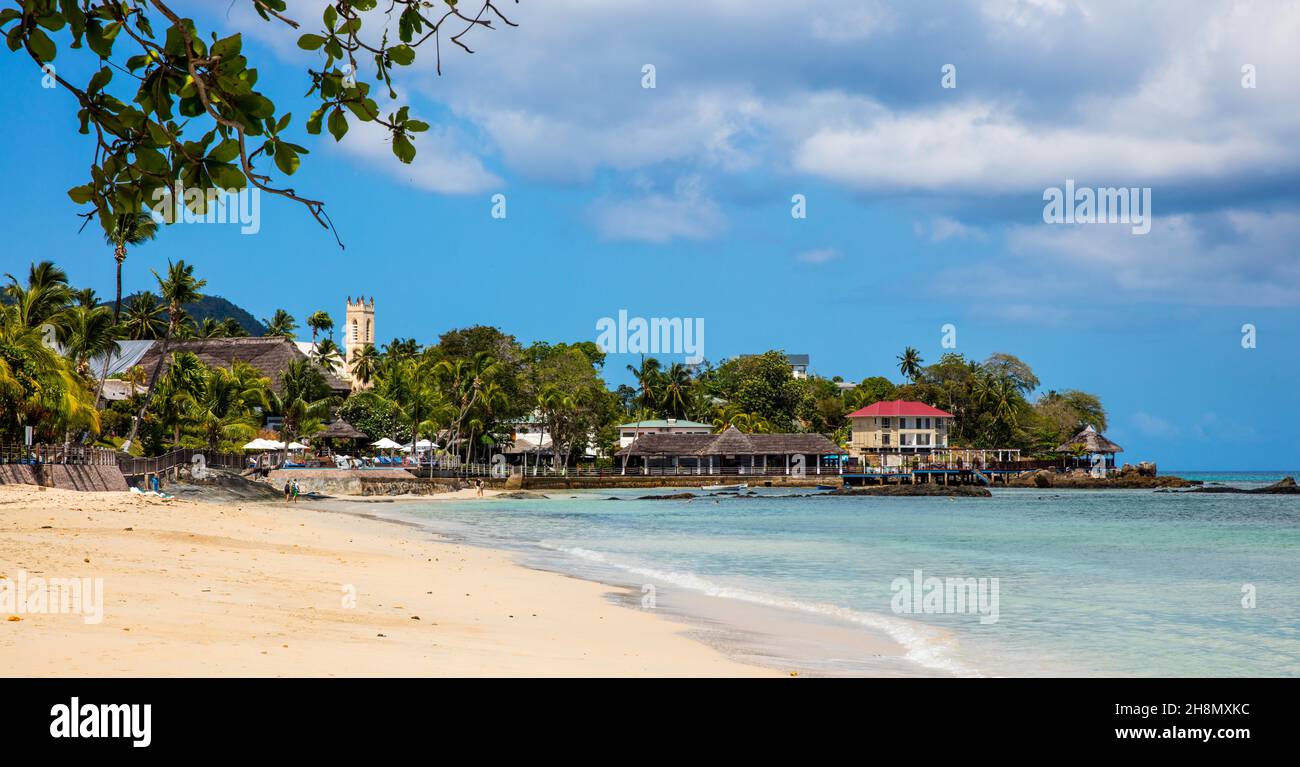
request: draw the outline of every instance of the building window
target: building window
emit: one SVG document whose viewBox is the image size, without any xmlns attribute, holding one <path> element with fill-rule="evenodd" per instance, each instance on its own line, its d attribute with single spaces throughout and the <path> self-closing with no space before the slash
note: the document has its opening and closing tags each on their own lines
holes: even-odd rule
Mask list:
<svg viewBox="0 0 1300 767">
<path fill-rule="evenodd" d="M 882 435 L 882 445 L 886 446 L 891 445 L 890 434 L 886 433 Z"/>
<path fill-rule="evenodd" d="M 881 424 L 883 428 L 891 428 L 891 418 L 883 418 L 879 420 L 881 420 Z"/>
</svg>

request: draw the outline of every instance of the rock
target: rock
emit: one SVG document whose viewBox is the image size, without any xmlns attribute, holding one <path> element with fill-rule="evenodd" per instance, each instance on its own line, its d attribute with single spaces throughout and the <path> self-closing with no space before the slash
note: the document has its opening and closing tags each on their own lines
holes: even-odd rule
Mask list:
<svg viewBox="0 0 1300 767">
<path fill-rule="evenodd" d="M 838 489 L 824 493 L 808 495 L 804 497 L 853 496 L 935 496 L 958 497 L 991 497 L 992 493 L 987 488 L 975 486 L 959 485 L 917 484 L 899 484 L 897 485 L 883 485 Z"/>
<path fill-rule="evenodd" d="M 1039 471 L 1034 473 L 1033 479 L 1034 486 L 1038 488 L 1048 488 L 1052 487 L 1052 480 L 1051 473 L 1047 471 Z"/>
<path fill-rule="evenodd" d="M 549 497 L 543 494 L 532 491 L 519 490 L 519 491 L 499 493 L 495 498 L 514 499 L 548 499 Z"/>
<path fill-rule="evenodd" d="M 693 493 L 686 492 L 682 493 L 657 495 L 650 495 L 640 496 L 637 500 L 683 500 L 692 499 L 696 497 Z"/>
<path fill-rule="evenodd" d="M 1227 486 L 1221 486 L 1201 487 L 1187 492 L 1223 494 L 1244 494 L 1289 495 L 1293 494 L 1300 495 L 1300 488 L 1293 477 L 1288 476 L 1273 484 L 1262 488 L 1245 489 Z"/>
</svg>

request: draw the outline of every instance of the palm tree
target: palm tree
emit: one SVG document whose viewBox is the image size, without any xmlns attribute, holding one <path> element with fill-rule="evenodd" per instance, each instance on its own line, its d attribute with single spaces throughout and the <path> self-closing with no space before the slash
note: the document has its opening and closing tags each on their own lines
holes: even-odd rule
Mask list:
<svg viewBox="0 0 1300 767">
<path fill-rule="evenodd" d="M 661 362 L 655 358 L 642 358 L 640 368 L 627 364 L 627 369 L 636 379 L 640 393 L 640 406 L 642 410 L 649 411 L 653 410 L 659 400 L 659 388 L 661 381 Z"/>
<path fill-rule="evenodd" d="M 320 368 L 310 360 L 302 358 L 290 361 L 281 375 L 283 391 L 280 395 L 271 394 L 272 409 L 283 417 L 282 435 L 289 438 L 283 441 L 290 441 L 307 431 L 312 422 L 328 416 L 333 400 Z"/>
<path fill-rule="evenodd" d="M 334 323 L 329 314 L 323 311 L 316 311 L 307 318 L 306 322 L 312 331 L 312 343 L 316 342 L 318 333 L 330 333 L 334 327 Z"/>
<path fill-rule="evenodd" d="M 17 440 L 25 425 L 35 426 L 38 434 L 52 436 L 74 430 L 89 429 L 98 433 L 99 425 L 98 414 L 89 390 L 76 373 L 71 362 L 46 344 L 40 327 L 28 327 L 21 319 L 22 311 L 18 305 L 0 302 L 0 434 Z"/>
<path fill-rule="evenodd" d="M 220 338 L 225 337 L 225 329 L 224 324 L 211 317 L 205 317 L 197 327 L 195 333 L 196 337 L 201 338 Z"/>
<path fill-rule="evenodd" d="M 137 246 L 154 238 L 157 232 L 157 223 L 149 213 L 137 212 L 120 214 L 114 218 L 112 229 L 105 234 L 106 243 L 114 247 L 114 256 L 116 264 L 116 288 L 113 318 L 115 323 L 120 321 L 122 298 L 122 269 L 127 253 L 127 246 Z"/>
<path fill-rule="evenodd" d="M 64 340 L 65 352 L 79 373 L 88 377 L 91 373 L 89 364 L 91 359 L 102 356 L 104 362 L 96 391 L 95 402 L 98 407 L 111 358 L 119 351 L 120 326 L 115 324 L 108 307 L 82 304 L 69 311 L 70 318 Z"/>
<path fill-rule="evenodd" d="M 917 380 L 921 373 L 921 365 L 924 361 L 920 356 L 918 351 L 913 347 L 907 346 L 902 354 L 896 358 L 899 362 L 899 370 L 902 375 L 914 382 Z"/>
<path fill-rule="evenodd" d="M 25 287 L 11 274 L 5 274 L 10 283 L 3 288 L 3 297 L 17 309 L 11 320 L 28 329 L 40 331 L 47 324 L 60 333 L 66 329 L 68 308 L 73 299 L 73 291 L 69 286 L 66 272 L 48 261 L 30 264 Z"/>
<path fill-rule="evenodd" d="M 189 416 L 202 433 L 209 449 L 216 450 L 223 439 L 243 441 L 255 435 L 257 430 L 257 420 L 250 411 L 249 401 L 265 400 L 265 389 L 258 378 L 252 385 L 233 369 L 214 368 L 209 370 L 198 390 L 191 399 Z"/>
<path fill-rule="evenodd" d="M 166 373 L 159 382 L 154 397 L 155 414 L 163 427 L 172 429 L 174 446 L 180 446 L 182 426 L 188 418 L 192 409 L 194 400 L 204 385 L 209 370 L 193 352 L 175 352 L 172 357 Z"/>
<path fill-rule="evenodd" d="M 272 319 L 268 320 L 264 318 L 262 321 L 266 328 L 265 336 L 278 336 L 292 339 L 297 328 L 295 319 L 287 312 L 283 309 L 277 309 Z"/>
<path fill-rule="evenodd" d="M 691 377 L 689 368 L 681 363 L 673 363 L 667 371 L 660 376 L 660 403 L 667 417 L 678 418 L 684 418 L 690 401 Z"/>
<path fill-rule="evenodd" d="M 378 354 L 373 344 L 367 344 L 354 354 L 351 364 L 351 374 L 354 381 L 367 386 L 376 376 L 379 361 Z"/>
<path fill-rule="evenodd" d="M 311 358 L 324 369 L 330 372 L 336 372 L 343 367 L 344 362 L 342 351 L 331 338 L 327 338 L 314 346 L 311 353 Z"/>
<path fill-rule="evenodd" d="M 133 340 L 155 340 L 165 333 L 167 324 L 164 318 L 165 309 L 154 293 L 146 291 L 133 296 L 128 303 L 124 320 L 122 323 L 123 331 L 126 337 Z"/>
<path fill-rule="evenodd" d="M 251 334 L 237 320 L 228 317 L 220 323 L 222 330 L 223 336 L 229 338 L 238 338 L 247 337 Z"/>
<path fill-rule="evenodd" d="M 123 450 L 128 451 L 138 432 L 139 425 L 145 415 L 164 363 L 167 358 L 170 344 L 180 325 L 183 315 L 182 308 L 184 304 L 198 302 L 202 297 L 201 289 L 206 285 L 206 280 L 199 280 L 194 277 L 194 268 L 182 259 L 173 264 L 169 260 L 168 274 L 165 279 L 154 270 L 154 275 L 160 289 L 160 294 L 168 307 L 168 324 L 166 334 L 162 340 L 157 361 L 151 374 L 145 396 L 135 417 L 128 438 L 123 444 Z"/>
</svg>

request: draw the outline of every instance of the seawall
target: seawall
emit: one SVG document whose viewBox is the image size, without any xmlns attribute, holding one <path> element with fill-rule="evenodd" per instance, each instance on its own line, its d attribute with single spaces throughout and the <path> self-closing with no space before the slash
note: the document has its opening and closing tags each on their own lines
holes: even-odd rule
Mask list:
<svg viewBox="0 0 1300 767">
<path fill-rule="evenodd" d="M 117 466 L 60 464 L 0 464 L 0 484 L 25 484 L 81 491 L 110 492 L 126 492 L 128 488 L 126 481 Z"/>
</svg>

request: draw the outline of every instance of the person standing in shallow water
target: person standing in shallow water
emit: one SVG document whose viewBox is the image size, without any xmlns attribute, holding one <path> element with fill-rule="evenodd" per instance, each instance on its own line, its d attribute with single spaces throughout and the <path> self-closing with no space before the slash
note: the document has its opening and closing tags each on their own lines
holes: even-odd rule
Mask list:
<svg viewBox="0 0 1300 767">
<path fill-rule="evenodd" d="M 484 484 L 482 479 L 478 479 L 475 481 L 476 491 L 476 497 L 484 497 Z"/>
</svg>

